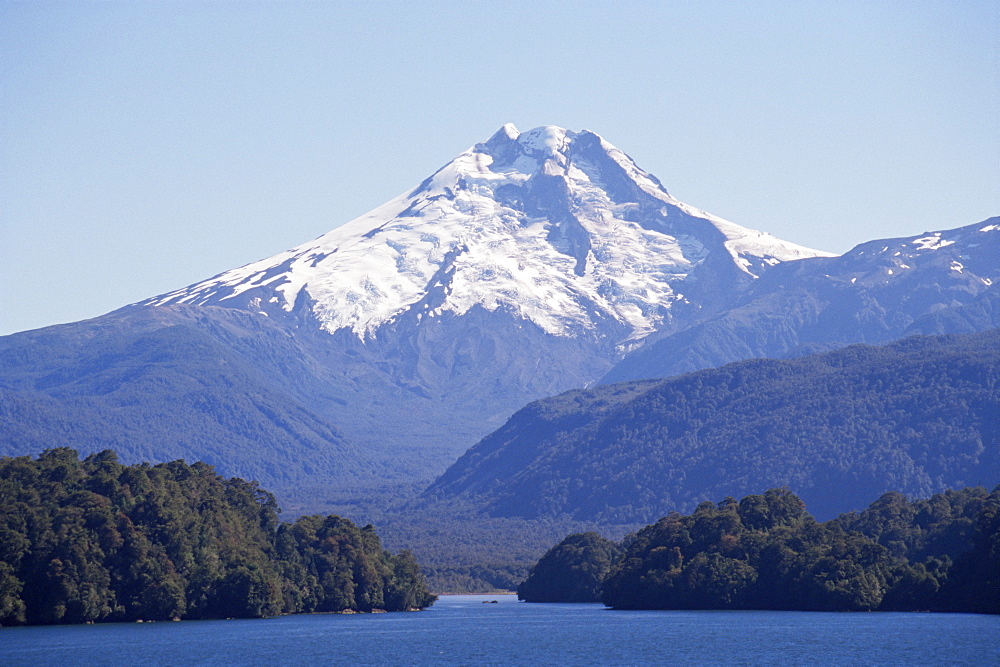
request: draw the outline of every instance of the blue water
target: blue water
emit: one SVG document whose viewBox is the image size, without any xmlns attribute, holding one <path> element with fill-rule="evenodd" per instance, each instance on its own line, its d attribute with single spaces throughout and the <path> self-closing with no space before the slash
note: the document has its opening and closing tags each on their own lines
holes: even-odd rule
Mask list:
<svg viewBox="0 0 1000 667">
<path fill-rule="evenodd" d="M 732 664 L 1000 665 L 1000 617 L 957 614 L 752 612 L 632 612 L 607 610 L 600 605 L 519 604 L 513 596 L 448 596 L 426 611 L 409 613 L 349 615 L 300 615 L 273 619 L 15 628 L 0 628 L 0 665 L 278 665 L 325 664 L 557 665 Z M 495 598 L 499 604 L 482 604 Z"/>
</svg>

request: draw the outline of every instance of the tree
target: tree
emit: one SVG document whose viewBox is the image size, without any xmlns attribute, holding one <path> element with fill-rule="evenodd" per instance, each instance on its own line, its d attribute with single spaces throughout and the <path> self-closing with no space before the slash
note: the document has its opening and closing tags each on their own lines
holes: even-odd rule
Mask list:
<svg viewBox="0 0 1000 667">
<path fill-rule="evenodd" d="M 531 602 L 596 602 L 600 600 L 602 584 L 620 550 L 616 544 L 594 532 L 572 534 L 547 552 L 538 562 L 517 589 L 519 599 Z"/>
</svg>

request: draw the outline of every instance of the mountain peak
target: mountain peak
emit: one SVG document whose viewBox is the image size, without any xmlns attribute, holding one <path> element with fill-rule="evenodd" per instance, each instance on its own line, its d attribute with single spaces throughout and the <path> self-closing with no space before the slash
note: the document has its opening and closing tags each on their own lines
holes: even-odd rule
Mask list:
<svg viewBox="0 0 1000 667">
<path fill-rule="evenodd" d="M 676 304 L 694 303 L 703 290 L 735 287 L 781 261 L 822 254 L 722 220 L 673 199 L 655 177 L 639 168 L 631 158 L 596 134 L 548 125 L 521 132 L 509 122 L 484 142 L 472 146 L 407 193 L 307 244 L 146 302 L 147 306 L 177 303 L 225 305 L 277 316 L 308 311 L 330 333 L 348 327 L 363 339 L 384 325 L 410 318 L 418 325 L 447 313 L 460 316 L 477 306 L 490 312 L 501 311 L 530 322 L 555 336 L 594 336 L 621 344 L 641 339 L 672 320 Z"/>
<path fill-rule="evenodd" d="M 527 153 L 537 155 L 544 158 L 552 158 L 563 155 L 569 141 L 569 133 L 563 128 L 551 125 L 547 125 L 532 129 L 519 135 L 517 141 Z"/>
<path fill-rule="evenodd" d="M 561 175 L 565 172 L 561 169 L 553 170 L 554 166 L 565 167 L 567 160 L 566 153 L 575 133 L 554 125 L 540 126 L 522 133 L 511 123 L 506 123 L 486 141 L 475 145 L 467 153 L 486 155 L 493 159 L 488 165 L 492 171 L 512 169 L 519 172 L 529 174 L 538 171 L 552 175 Z"/>
<path fill-rule="evenodd" d="M 514 141 L 518 139 L 520 132 L 513 123 L 507 122 L 492 136 L 495 138 L 502 136 L 509 140 Z"/>
</svg>

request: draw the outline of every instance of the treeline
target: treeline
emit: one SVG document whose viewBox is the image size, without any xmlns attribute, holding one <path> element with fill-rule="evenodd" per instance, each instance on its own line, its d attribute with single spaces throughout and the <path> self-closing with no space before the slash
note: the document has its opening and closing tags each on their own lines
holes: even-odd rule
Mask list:
<svg viewBox="0 0 1000 667">
<path fill-rule="evenodd" d="M 548 552 L 518 589 L 519 597 L 531 601 L 582 601 L 579 592 L 589 585 L 590 599 L 618 609 L 714 609 L 955 611 L 1000 613 L 1000 485 L 990 493 L 980 487 L 942 493 L 925 500 L 910 501 L 898 493 L 885 494 L 863 512 L 842 515 L 825 523 L 816 522 L 796 495 L 782 489 L 716 503 L 704 502 L 689 516 L 672 513 L 624 540 L 620 554 L 609 563 L 614 544 L 596 535 L 572 535 Z"/>
<path fill-rule="evenodd" d="M 1 625 L 249 617 L 292 613 L 418 609 L 433 603 L 415 559 L 406 551 L 393 555 L 384 550 L 371 525 L 361 528 L 338 516 L 304 516 L 292 523 L 279 522 L 276 499 L 253 482 L 219 476 L 209 464 L 177 462 L 123 466 L 110 449 L 81 459 L 75 449 L 48 449 L 38 457 L 0 458 L 0 621 Z"/>
</svg>

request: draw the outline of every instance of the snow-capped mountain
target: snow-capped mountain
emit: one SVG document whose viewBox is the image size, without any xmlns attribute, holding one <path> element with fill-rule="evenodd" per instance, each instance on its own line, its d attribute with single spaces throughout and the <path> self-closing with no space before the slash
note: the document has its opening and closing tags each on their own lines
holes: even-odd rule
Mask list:
<svg viewBox="0 0 1000 667">
<path fill-rule="evenodd" d="M 893 242 L 838 258 L 744 228 L 679 202 L 652 176 L 597 134 L 548 126 L 521 133 L 509 125 L 464 152 L 410 191 L 317 239 L 285 252 L 91 320 L 0 338 L 0 454 L 29 454 L 63 442 L 87 452 L 114 447 L 126 461 L 202 459 L 224 472 L 256 478 L 290 502 L 309 509 L 356 513 L 357 502 L 389 503 L 419 489 L 527 402 L 597 382 L 624 358 L 637 374 L 754 356 L 783 355 L 797 346 L 887 340 L 933 314 L 938 332 L 958 325 L 942 319 L 963 303 L 961 330 L 981 328 L 992 319 L 985 280 L 1000 280 L 984 268 L 1000 256 L 987 231 L 921 235 L 896 255 Z M 662 348 L 662 344 L 683 339 L 693 344 Z"/>
<path fill-rule="evenodd" d="M 668 336 L 631 353 L 604 378 L 605 382 L 669 376 L 751 357 L 783 357 L 834 349 L 853 343 L 882 343 L 913 334 L 962 333 L 1000 327 L 1000 218 L 992 218 L 976 224 L 901 238 L 868 241 L 839 257 L 810 259 L 784 264 L 751 285 L 729 307 L 691 328 Z"/>
<path fill-rule="evenodd" d="M 461 317 L 474 307 L 506 312 L 556 336 L 609 338 L 616 344 L 638 340 L 670 324 L 672 307 L 679 302 L 710 311 L 718 295 L 707 294 L 702 283 L 723 281 L 728 288 L 759 276 L 766 268 L 783 261 L 826 254 L 738 226 L 675 200 L 656 178 L 639 168 L 629 157 L 596 134 L 546 126 L 521 133 L 508 123 L 487 141 L 473 146 L 407 193 L 309 243 L 145 302 L 149 305 L 191 304 L 237 307 L 279 317 L 307 306 L 322 328 L 329 332 L 350 328 L 361 340 L 376 335 L 380 327 L 410 316 L 416 325 L 447 313 Z M 712 278 L 692 281 L 703 266 L 711 266 Z"/>
</svg>

